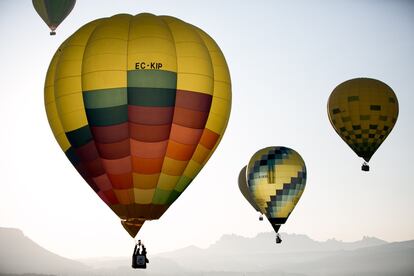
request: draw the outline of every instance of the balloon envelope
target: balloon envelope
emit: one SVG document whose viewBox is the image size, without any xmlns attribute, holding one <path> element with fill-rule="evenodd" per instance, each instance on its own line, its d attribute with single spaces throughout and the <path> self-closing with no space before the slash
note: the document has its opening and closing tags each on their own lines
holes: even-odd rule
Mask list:
<svg viewBox="0 0 414 276">
<path fill-rule="evenodd" d="M 144 14 L 133 15 L 122 14 L 108 18 L 98 19 L 83 26 L 64 42 L 57 51 L 50 64 L 45 83 L 45 103 L 48 120 L 56 139 L 70 161 L 94 191 L 123 221 L 123 227 L 134 237 L 146 220 L 158 219 L 179 196 L 193 180 L 212 154 L 223 135 L 229 118 L 231 103 L 231 88 L 230 77 L 225 59 L 215 41 L 200 29 L 173 17 Z"/>
<path fill-rule="evenodd" d="M 53 35 L 55 30 L 58 26 L 69 14 L 72 10 L 77 0 L 32 0 L 32 3 L 36 11 L 43 20 L 49 27 L 52 32 Z"/>
<path fill-rule="evenodd" d="M 245 198 L 251 205 L 256 211 L 260 212 L 260 210 L 253 198 L 247 184 L 246 175 L 246 170 L 247 166 L 244 166 L 240 172 L 239 174 L 238 181 L 238 185 L 240 190 L 242 194 Z"/>
<path fill-rule="evenodd" d="M 357 78 L 343 82 L 334 89 L 329 98 L 328 103 L 328 114 L 330 122 L 338 134 L 351 148 L 358 156 L 368 162 L 379 147 L 384 141 L 393 128 L 397 120 L 399 110 L 397 97 L 391 88 L 384 83 L 378 80 L 367 78 Z"/>
<path fill-rule="evenodd" d="M 285 223 L 299 200 L 304 190 L 306 183 L 306 167 L 304 162 L 300 155 L 292 149 L 285 147 L 267 147 L 256 152 L 251 158 L 248 164 L 247 171 L 247 179 L 248 187 L 255 202 L 263 214 L 265 214 L 275 231 L 278 232 L 280 225 Z"/>
</svg>

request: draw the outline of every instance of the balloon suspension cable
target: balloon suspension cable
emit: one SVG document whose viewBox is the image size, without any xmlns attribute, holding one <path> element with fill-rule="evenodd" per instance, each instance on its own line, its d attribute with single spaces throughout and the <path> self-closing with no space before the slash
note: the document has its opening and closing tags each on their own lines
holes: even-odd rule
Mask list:
<svg viewBox="0 0 414 276">
<path fill-rule="evenodd" d="M 363 171 L 367 171 L 367 173 L 370 169 L 369 166 L 367 162 L 364 162 L 362 165 L 361 170 Z"/>
</svg>

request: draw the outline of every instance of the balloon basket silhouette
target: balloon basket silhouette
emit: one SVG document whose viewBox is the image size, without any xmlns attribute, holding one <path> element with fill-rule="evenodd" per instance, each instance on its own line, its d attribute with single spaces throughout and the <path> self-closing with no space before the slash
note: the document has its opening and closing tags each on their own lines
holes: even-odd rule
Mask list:
<svg viewBox="0 0 414 276">
<path fill-rule="evenodd" d="M 56 32 L 55 31 L 51 31 L 50 34 L 51 36 L 56 35 Z"/>
<path fill-rule="evenodd" d="M 263 221 L 263 216 L 261 214 L 259 217 L 259 221 Z"/>
<path fill-rule="evenodd" d="M 366 172 L 370 171 L 369 165 L 365 162 L 362 164 L 361 170 L 363 171 L 367 171 Z"/>
<path fill-rule="evenodd" d="M 147 253 L 146 248 L 142 242 L 141 244 L 141 240 L 138 240 L 135 244 L 134 250 L 132 256 L 132 268 L 137 269 L 146 269 L 147 265 L 148 262 L 149 264 L 149 260 L 147 258 Z"/>
<path fill-rule="evenodd" d="M 278 232 L 276 235 L 276 244 L 280 244 L 282 242 L 282 238 L 281 240 L 280 236 Z"/>
</svg>

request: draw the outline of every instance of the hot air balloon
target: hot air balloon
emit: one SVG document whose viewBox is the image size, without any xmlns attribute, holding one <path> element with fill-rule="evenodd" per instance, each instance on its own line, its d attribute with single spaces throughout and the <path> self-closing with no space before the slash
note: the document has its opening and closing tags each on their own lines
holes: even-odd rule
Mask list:
<svg viewBox="0 0 414 276">
<path fill-rule="evenodd" d="M 260 208 L 257 205 L 253 198 L 249 189 L 247 185 L 246 176 L 246 170 L 247 166 L 244 166 L 240 172 L 239 175 L 238 179 L 238 183 L 240 191 L 245 198 L 256 211 L 260 212 Z M 263 220 L 263 216 L 261 215 L 260 214 L 259 220 L 261 221 Z"/>
<path fill-rule="evenodd" d="M 362 166 L 362 171 L 369 171 L 368 163 L 373 155 L 389 134 L 393 128 L 397 120 L 399 107 L 397 97 L 391 88 L 386 84 L 378 80 L 367 78 L 357 78 L 343 82 L 334 89 L 329 98 L 328 103 L 328 113 L 329 119 L 333 127 L 338 134 L 351 148 L 357 155 L 365 160 Z"/>
<path fill-rule="evenodd" d="M 247 167 L 247 184 L 254 201 L 259 208 L 261 213 L 265 214 L 276 233 L 276 243 L 281 242 L 278 232 L 282 224 L 285 223 L 298 202 L 304 190 L 306 183 L 306 166 L 301 156 L 295 150 L 285 147 L 267 147 L 256 152 L 251 158 Z"/>
<path fill-rule="evenodd" d="M 143 13 L 136 15 L 121 14 L 93 21 L 80 28 L 59 47 L 50 64 L 45 81 L 45 104 L 48 120 L 56 140 L 70 161 L 93 190 L 121 218 L 123 227 L 134 238 L 145 221 L 158 219 L 191 183 L 219 144 L 227 125 L 231 106 L 231 85 L 229 71 L 223 54 L 213 39 L 200 29 L 176 18 Z"/>
<path fill-rule="evenodd" d="M 36 11 L 43 20 L 49 27 L 51 30 L 50 35 L 55 35 L 56 33 L 55 31 L 59 24 L 63 22 L 63 21 L 69 14 L 72 10 L 77 0 L 32 0 L 33 5 Z"/>
</svg>

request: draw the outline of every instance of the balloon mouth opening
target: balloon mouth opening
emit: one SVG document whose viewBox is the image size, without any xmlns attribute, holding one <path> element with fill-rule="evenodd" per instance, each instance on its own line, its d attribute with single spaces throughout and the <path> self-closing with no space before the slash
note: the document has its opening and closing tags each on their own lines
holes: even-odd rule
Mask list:
<svg viewBox="0 0 414 276">
<path fill-rule="evenodd" d="M 130 218 L 126 219 L 122 219 L 121 222 L 121 223 L 125 230 L 129 233 L 132 238 L 136 238 L 135 237 L 143 225 L 146 220 L 142 218 Z"/>
<path fill-rule="evenodd" d="M 272 226 L 275 232 L 278 233 L 279 230 L 281 226 L 280 224 L 272 224 Z"/>
</svg>

